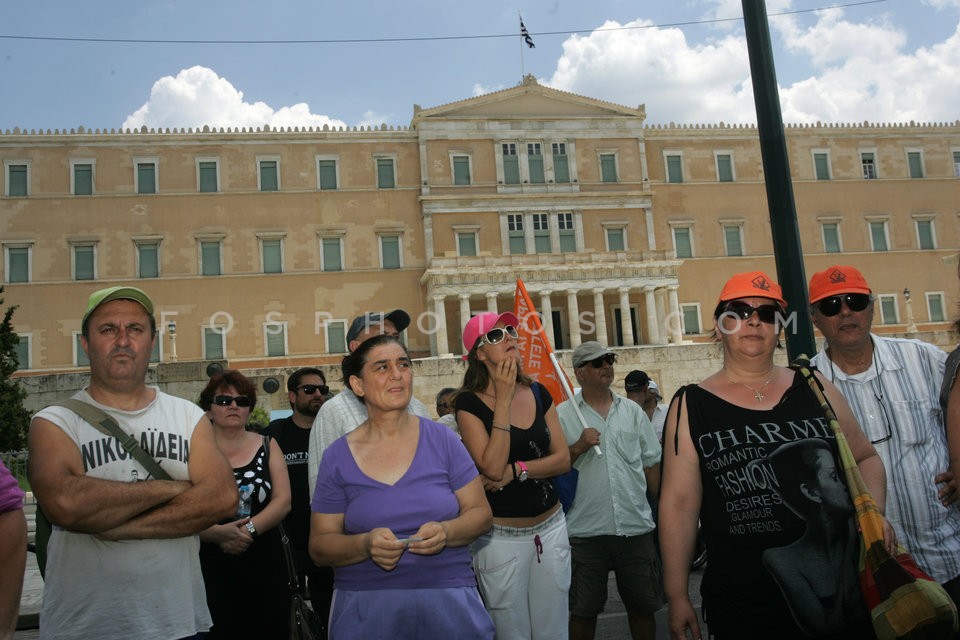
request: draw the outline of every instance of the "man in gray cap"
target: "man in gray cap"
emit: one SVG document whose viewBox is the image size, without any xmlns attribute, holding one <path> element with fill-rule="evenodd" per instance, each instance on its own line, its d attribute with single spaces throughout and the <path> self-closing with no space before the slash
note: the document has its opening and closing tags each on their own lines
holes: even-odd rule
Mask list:
<svg viewBox="0 0 960 640">
<path fill-rule="evenodd" d="M 310 494 L 309 499 L 312 500 L 320 463 L 324 450 L 337 439 L 354 429 L 365 421 L 368 416 L 366 405 L 348 388 L 345 389 L 323 404 L 314 421 L 310 436 L 308 466 Z M 410 315 L 403 310 L 398 309 L 389 313 L 367 312 L 354 319 L 346 336 L 348 349 L 351 353 L 364 341 L 376 335 L 386 334 L 398 337 L 410 325 Z M 408 408 L 411 413 L 420 416 L 429 417 L 429 409 L 415 397 L 412 397 Z"/>
<path fill-rule="evenodd" d="M 569 634 L 571 640 L 593 639 L 597 620 L 605 604 L 609 571 L 615 571 L 618 591 L 626 608 L 631 635 L 634 639 L 653 639 L 656 631 L 654 614 L 663 604 L 658 555 L 655 544 L 655 524 L 646 491 L 655 496 L 659 489 L 661 448 L 648 419 L 638 404 L 612 392 L 616 355 L 595 341 L 588 341 L 575 348 L 573 355 L 574 372 L 582 391 L 558 406 L 558 415 L 569 446 L 572 466 L 579 470 L 575 499 L 566 516 L 572 551 Z M 574 404 L 587 423 L 580 423 Z M 593 445 L 600 445 L 603 454 L 599 456 Z"/>
<path fill-rule="evenodd" d="M 72 397 L 112 416 L 173 479 L 157 480 L 114 437 L 105 435 L 70 409 L 54 405 L 39 411 L 32 421 L 29 433 L 29 473 L 32 489 L 53 527 L 48 546 L 39 637 L 97 638 L 115 640 L 152 637 L 191 638 L 211 629 L 199 559 L 197 533 L 236 512 L 238 495 L 231 467 L 217 445 L 210 421 L 195 403 L 167 395 L 145 381 L 156 330 L 152 303 L 146 293 L 134 287 L 113 287 L 92 293 L 82 320 L 81 344 L 90 361 L 90 384 Z"/>
</svg>

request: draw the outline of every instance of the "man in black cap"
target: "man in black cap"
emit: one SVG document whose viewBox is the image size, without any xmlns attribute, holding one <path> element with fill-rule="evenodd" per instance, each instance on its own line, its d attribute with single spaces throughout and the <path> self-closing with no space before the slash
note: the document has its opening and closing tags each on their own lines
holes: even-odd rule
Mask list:
<svg viewBox="0 0 960 640">
<path fill-rule="evenodd" d="M 632 370 L 626 377 L 624 381 L 624 387 L 627 398 L 635 402 L 642 407 L 647 398 L 647 392 L 650 379 L 646 372 L 639 370 Z"/>
<path fill-rule="evenodd" d="M 366 406 L 349 388 L 345 389 L 323 404 L 314 421 L 310 436 L 308 467 L 310 488 L 315 487 L 320 460 L 326 448 L 340 437 L 353 430 L 367 419 L 368 415 Z M 410 325 L 410 316 L 404 310 L 398 309 L 386 314 L 379 312 L 367 312 L 354 319 L 346 336 L 348 349 L 351 353 L 364 341 L 377 335 L 386 334 L 398 337 Z M 408 408 L 411 413 L 419 416 L 430 417 L 429 409 L 415 397 L 412 397 Z M 309 497 L 312 501 L 312 492 Z"/>
</svg>

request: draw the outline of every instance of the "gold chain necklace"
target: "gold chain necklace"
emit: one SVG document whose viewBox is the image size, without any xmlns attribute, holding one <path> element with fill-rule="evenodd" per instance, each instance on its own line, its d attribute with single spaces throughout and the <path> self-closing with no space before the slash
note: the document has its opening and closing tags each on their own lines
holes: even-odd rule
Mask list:
<svg viewBox="0 0 960 640">
<path fill-rule="evenodd" d="M 735 380 L 731 378 L 724 367 L 723 371 L 724 375 L 732 383 L 741 385 L 752 391 L 756 400 L 761 403 L 765 397 L 761 390 L 770 384 L 774 376 L 775 366 L 770 371 L 767 379 L 759 389 L 752 387 L 744 382 Z"/>
</svg>

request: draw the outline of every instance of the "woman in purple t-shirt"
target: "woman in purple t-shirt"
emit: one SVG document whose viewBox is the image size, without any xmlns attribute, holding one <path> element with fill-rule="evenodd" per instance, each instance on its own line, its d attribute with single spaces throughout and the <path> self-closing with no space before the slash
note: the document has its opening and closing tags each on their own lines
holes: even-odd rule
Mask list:
<svg viewBox="0 0 960 640">
<path fill-rule="evenodd" d="M 343 381 L 365 403 L 369 418 L 354 430 L 333 443 L 323 454 L 313 501 L 309 553 L 316 564 L 335 566 L 335 589 L 329 626 L 331 640 L 382 638 L 493 638 L 493 623 L 484 608 L 477 589 L 468 544 L 491 527 L 492 517 L 476 467 L 455 434 L 444 426 L 408 412 L 413 380 L 411 360 L 402 344 L 394 337 L 382 334 L 364 342 L 342 362 Z"/>
</svg>

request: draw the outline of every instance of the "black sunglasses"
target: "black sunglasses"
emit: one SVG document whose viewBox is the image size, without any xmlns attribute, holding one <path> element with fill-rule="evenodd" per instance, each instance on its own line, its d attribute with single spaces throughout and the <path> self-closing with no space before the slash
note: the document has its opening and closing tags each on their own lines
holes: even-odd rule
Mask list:
<svg viewBox="0 0 960 640">
<path fill-rule="evenodd" d="M 494 345 L 501 343 L 507 336 L 516 339 L 518 338 L 518 332 L 515 326 L 506 325 L 508 326 L 494 328 L 489 331 L 481 338 L 480 343 Z"/>
<path fill-rule="evenodd" d="M 596 359 L 592 360 L 588 362 L 593 368 L 598 369 L 602 368 L 605 365 L 613 365 L 616 360 L 616 354 L 607 354 Z"/>
<path fill-rule="evenodd" d="M 214 404 L 225 407 L 230 405 L 235 402 L 239 408 L 244 408 L 249 407 L 253 404 L 251 398 L 244 396 L 216 395 L 213 400 Z"/>
<path fill-rule="evenodd" d="M 861 293 L 846 293 L 825 298 L 817 302 L 816 306 L 820 313 L 827 317 L 831 317 L 841 313 L 842 305 L 844 302 L 850 310 L 856 312 L 863 311 L 869 304 L 871 300 L 870 295 Z"/>
<path fill-rule="evenodd" d="M 312 395 L 319 391 L 322 395 L 326 395 L 329 391 L 329 387 L 326 385 L 321 385 L 305 384 L 297 387 L 300 390 L 306 395 Z"/>
<path fill-rule="evenodd" d="M 780 307 L 773 304 L 765 304 L 755 307 L 745 302 L 735 302 L 728 303 L 724 309 L 723 314 L 729 313 L 742 321 L 747 321 L 755 312 L 762 323 L 775 324 L 777 314 L 781 312 Z"/>
</svg>

